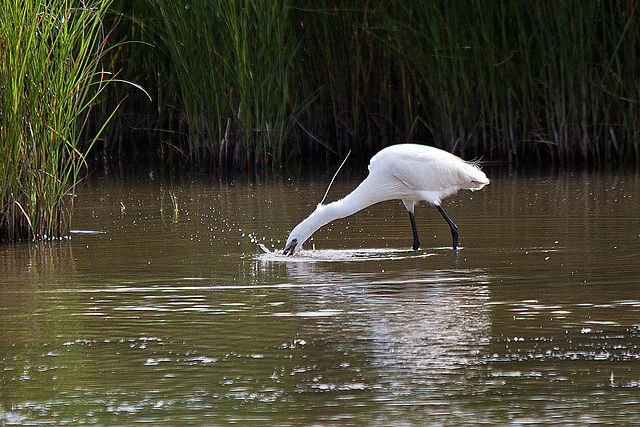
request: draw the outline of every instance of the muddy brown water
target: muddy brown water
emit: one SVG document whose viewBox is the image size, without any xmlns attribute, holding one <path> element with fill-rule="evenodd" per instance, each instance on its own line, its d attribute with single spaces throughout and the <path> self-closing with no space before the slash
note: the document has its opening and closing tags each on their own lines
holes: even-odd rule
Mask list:
<svg viewBox="0 0 640 427">
<path fill-rule="evenodd" d="M 385 202 L 326 226 L 294 257 L 279 255 L 288 231 L 311 211 L 324 192 L 328 179 L 223 183 L 202 179 L 169 186 L 147 179 L 130 185 L 99 178 L 83 185 L 76 200 L 71 240 L 59 242 L 0 246 L 0 417 L 4 424 L 189 425 L 249 424 L 306 425 L 354 425 L 504 423 L 574 424 L 632 422 L 640 417 L 640 175 L 632 173 L 519 175 L 488 169 L 492 183 L 479 193 L 462 192 L 446 200 L 443 207 L 460 229 L 460 251 L 453 253 L 448 226 L 434 208 L 422 205 L 415 211 L 423 248 L 416 252 L 410 249 L 412 238 L 408 215 L 399 201 Z M 339 198 L 356 186 L 356 178 L 335 182 L 328 199 Z M 178 210 L 174 212 L 169 193 L 176 197 Z"/>
</svg>

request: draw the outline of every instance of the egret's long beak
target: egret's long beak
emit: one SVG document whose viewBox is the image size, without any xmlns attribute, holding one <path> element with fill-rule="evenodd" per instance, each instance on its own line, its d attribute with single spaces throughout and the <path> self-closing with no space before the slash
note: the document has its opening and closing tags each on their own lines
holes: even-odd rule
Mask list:
<svg viewBox="0 0 640 427">
<path fill-rule="evenodd" d="M 286 255 L 293 255 L 297 246 L 297 239 L 293 239 L 289 244 L 289 245 L 285 247 L 283 252 L 285 256 Z"/>
</svg>

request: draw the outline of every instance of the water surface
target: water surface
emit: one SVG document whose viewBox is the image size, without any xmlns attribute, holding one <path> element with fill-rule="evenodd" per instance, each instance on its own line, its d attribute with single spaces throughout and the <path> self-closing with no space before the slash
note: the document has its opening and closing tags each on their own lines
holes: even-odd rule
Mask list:
<svg viewBox="0 0 640 427">
<path fill-rule="evenodd" d="M 477 193 L 463 192 L 446 200 L 443 207 L 460 229 L 460 251 L 452 252 L 449 227 L 434 208 L 420 205 L 415 212 L 423 248 L 411 251 L 412 236 L 408 216 L 400 202 L 385 202 L 322 228 L 296 257 L 280 255 L 288 231 L 313 210 L 330 178 L 300 181 L 224 182 L 201 179 L 170 186 L 149 179 L 130 184 L 95 178 L 82 187 L 75 202 L 72 238 L 61 242 L 0 246 L 0 416 L 6 425 L 73 424 L 127 425 L 135 422 L 162 425 L 276 424 L 281 425 L 354 425 L 502 423 L 621 423 L 640 418 L 640 177 L 636 174 L 589 174 L 515 175 L 488 169 L 492 184 Z M 339 198 L 357 185 L 356 178 L 335 182 L 328 199 Z M 178 211 L 174 211 L 169 192 L 177 198 Z"/>
</svg>

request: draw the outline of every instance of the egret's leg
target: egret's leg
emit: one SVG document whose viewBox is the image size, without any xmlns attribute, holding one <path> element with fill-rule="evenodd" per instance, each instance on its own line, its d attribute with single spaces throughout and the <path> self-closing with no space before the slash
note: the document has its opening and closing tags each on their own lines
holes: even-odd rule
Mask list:
<svg viewBox="0 0 640 427">
<path fill-rule="evenodd" d="M 417 230 L 414 213 L 410 210 L 409 213 L 412 228 L 413 236 L 413 250 L 417 250 L 419 247 L 420 243 Z"/>
<path fill-rule="evenodd" d="M 436 207 L 441 214 L 447 222 L 449 224 L 451 231 L 453 243 L 453 249 L 456 250 L 458 245 L 458 231 L 457 227 L 446 214 L 441 207 L 442 206 L 436 205 Z"/>
</svg>

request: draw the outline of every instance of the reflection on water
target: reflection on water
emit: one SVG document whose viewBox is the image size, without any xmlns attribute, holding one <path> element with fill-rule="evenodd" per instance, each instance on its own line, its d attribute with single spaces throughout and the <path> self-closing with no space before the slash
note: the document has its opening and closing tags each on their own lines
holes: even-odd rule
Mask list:
<svg viewBox="0 0 640 427">
<path fill-rule="evenodd" d="M 435 384 L 459 387 L 458 381 L 452 381 L 452 376 L 459 376 L 459 381 L 464 381 L 465 370 L 480 363 L 479 356 L 482 345 L 488 344 L 490 333 L 490 321 L 486 306 L 489 296 L 487 274 L 479 270 L 445 270 L 397 269 L 393 261 L 412 259 L 416 260 L 428 255 L 412 251 L 375 249 L 371 250 L 333 250 L 302 252 L 297 256 L 258 257 L 260 263 L 285 262 L 288 275 L 294 282 L 320 285 L 314 291 L 316 304 L 321 304 L 323 308 L 314 312 L 280 313 L 289 316 L 326 315 L 339 316 L 344 339 L 362 342 L 360 351 L 374 368 L 378 377 L 369 387 L 376 390 L 376 401 L 393 401 L 402 396 L 409 400 L 397 403 L 405 405 L 417 398 L 424 404 L 442 405 L 448 403 L 445 391 Z M 339 259 L 353 258 L 372 263 L 372 268 L 363 271 L 335 270 L 332 263 Z M 381 256 L 387 252 L 386 263 L 390 270 L 377 270 Z M 310 295 L 306 289 L 300 303 L 302 311 L 306 309 L 304 302 Z"/>
<path fill-rule="evenodd" d="M 484 191 L 452 197 L 445 209 L 459 227 L 462 249 L 455 253 L 448 248 L 449 228 L 433 208 L 419 206 L 416 215 L 424 249 L 411 251 L 411 230 L 401 203 L 386 202 L 320 229 L 306 249 L 290 258 L 280 254 L 286 233 L 315 206 L 327 182 L 273 183 L 190 183 L 170 188 L 180 204 L 178 213 L 160 211 L 167 188 L 152 181 L 131 186 L 90 181 L 78 196 L 72 239 L 54 243 L 0 246 L 0 420 L 7 425 L 32 424 L 206 424 L 351 425 L 507 423 L 571 424 L 627 422 L 640 416 L 640 272 L 636 265 L 640 240 L 640 178 L 636 175 L 518 177 L 489 172 L 492 182 Z M 333 185 L 334 199 L 349 192 L 357 182 L 346 181 Z"/>
</svg>

